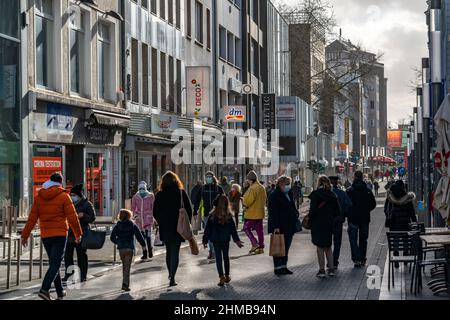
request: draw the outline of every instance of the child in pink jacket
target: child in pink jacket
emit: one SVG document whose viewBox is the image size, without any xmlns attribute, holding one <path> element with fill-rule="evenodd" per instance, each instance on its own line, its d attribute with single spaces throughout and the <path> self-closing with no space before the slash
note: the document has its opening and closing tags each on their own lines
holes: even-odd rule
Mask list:
<svg viewBox="0 0 450 320">
<path fill-rule="evenodd" d="M 141 260 L 153 257 L 153 253 L 151 239 L 151 233 L 154 220 L 153 216 L 154 194 L 148 191 L 146 182 L 140 182 L 138 188 L 138 192 L 133 196 L 131 204 L 131 210 L 132 210 L 135 222 L 142 234 L 147 243 L 147 247 L 144 251 Z"/>
</svg>

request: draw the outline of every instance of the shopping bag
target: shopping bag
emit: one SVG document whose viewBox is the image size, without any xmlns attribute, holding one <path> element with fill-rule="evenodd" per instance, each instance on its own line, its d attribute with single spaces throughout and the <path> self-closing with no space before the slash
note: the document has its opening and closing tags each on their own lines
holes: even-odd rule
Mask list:
<svg viewBox="0 0 450 320">
<path fill-rule="evenodd" d="M 284 235 L 282 234 L 271 234 L 270 241 L 270 245 L 269 256 L 276 257 L 285 257 L 286 253 L 285 252 L 285 242 Z"/>
<path fill-rule="evenodd" d="M 86 250 L 89 249 L 93 250 L 97 250 L 102 248 L 105 242 L 106 235 L 106 231 L 100 231 L 89 229 L 88 229 L 86 233 L 82 236 L 81 245 L 82 248 Z M 95 228 L 97 228 L 96 225 Z"/>
<path fill-rule="evenodd" d="M 193 237 L 189 240 L 189 244 L 192 256 L 193 255 L 198 255 L 199 253 L 199 248 L 196 240 L 195 237 Z"/>
<path fill-rule="evenodd" d="M 159 226 L 156 230 L 154 244 L 154 246 L 159 247 L 164 246 L 164 244 L 161 240 L 160 237 Z"/>
<path fill-rule="evenodd" d="M 181 236 L 184 240 L 190 240 L 192 239 L 193 235 L 192 227 L 187 212 L 184 207 L 183 194 L 181 189 L 180 191 L 181 201 L 177 226 L 177 231 Z"/>
<path fill-rule="evenodd" d="M 200 217 L 197 215 L 196 215 L 192 217 L 191 223 L 194 235 L 197 235 L 199 230 L 200 230 L 201 224 Z"/>
</svg>

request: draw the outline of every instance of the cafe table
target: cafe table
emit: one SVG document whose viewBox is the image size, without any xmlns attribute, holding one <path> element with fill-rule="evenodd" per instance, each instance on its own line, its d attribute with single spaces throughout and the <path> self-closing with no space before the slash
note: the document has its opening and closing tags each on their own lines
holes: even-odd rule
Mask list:
<svg viewBox="0 0 450 320">
<path fill-rule="evenodd" d="M 450 234 L 427 234 L 425 235 L 421 235 L 420 238 L 428 245 L 426 246 L 441 245 L 445 248 L 445 257 L 447 261 L 448 265 L 450 265 Z M 450 276 L 450 271 L 448 267 L 445 268 L 446 276 L 446 280 L 447 284 L 446 289 L 449 294 L 450 294 L 450 282 L 449 284 Z"/>
</svg>

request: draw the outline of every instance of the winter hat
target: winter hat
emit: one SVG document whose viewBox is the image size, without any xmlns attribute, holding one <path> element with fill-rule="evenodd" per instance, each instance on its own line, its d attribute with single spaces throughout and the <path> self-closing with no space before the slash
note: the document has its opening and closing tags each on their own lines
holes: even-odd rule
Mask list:
<svg viewBox="0 0 450 320">
<path fill-rule="evenodd" d="M 141 181 L 138 186 L 138 190 L 142 188 L 145 188 L 145 190 L 148 190 L 147 185 L 148 184 L 144 181 Z"/>
<path fill-rule="evenodd" d="M 207 171 L 209 172 L 206 172 L 205 176 L 210 176 L 214 177 L 215 176 L 213 172 L 211 171 Z"/>
<path fill-rule="evenodd" d="M 72 193 L 70 194 L 74 194 L 80 197 L 80 198 L 83 197 L 83 184 L 79 184 L 72 187 L 72 188 L 70 192 Z"/>
<path fill-rule="evenodd" d="M 251 171 L 247 174 L 247 179 L 253 181 L 257 181 L 258 179 L 256 172 L 253 170 Z"/>
</svg>

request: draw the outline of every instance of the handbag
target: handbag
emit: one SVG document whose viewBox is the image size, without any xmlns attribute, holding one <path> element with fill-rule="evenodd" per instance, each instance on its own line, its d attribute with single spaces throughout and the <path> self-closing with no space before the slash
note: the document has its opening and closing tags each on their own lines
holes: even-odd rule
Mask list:
<svg viewBox="0 0 450 320">
<path fill-rule="evenodd" d="M 153 244 L 154 246 L 159 247 L 164 246 L 164 243 L 161 241 L 160 236 L 159 227 L 156 228 L 155 237 L 154 244 Z"/>
<path fill-rule="evenodd" d="M 284 257 L 286 256 L 285 247 L 285 242 L 284 235 L 282 234 L 271 234 L 270 241 L 270 245 L 269 256 L 276 257 Z"/>
<path fill-rule="evenodd" d="M 189 240 L 189 244 L 192 256 L 193 255 L 198 255 L 199 253 L 199 248 L 196 240 L 195 237 L 193 237 Z"/>
<path fill-rule="evenodd" d="M 177 227 L 177 231 L 184 240 L 191 240 L 193 237 L 193 233 L 191 224 L 189 220 L 189 217 L 184 207 L 183 195 L 183 191 L 181 189 L 180 191 L 181 203 L 180 207 L 179 212 Z"/>
<path fill-rule="evenodd" d="M 86 250 L 89 249 L 93 250 L 97 250 L 102 248 L 104 244 L 106 236 L 106 231 L 100 231 L 89 229 L 88 229 L 86 233 L 83 236 L 81 242 L 81 247 Z M 95 228 L 97 229 L 97 227 L 95 224 Z"/>
<path fill-rule="evenodd" d="M 311 229 L 311 223 L 309 214 L 308 214 L 303 218 L 302 223 L 301 222 L 303 228 L 309 230 Z"/>
</svg>

